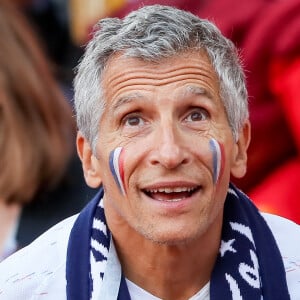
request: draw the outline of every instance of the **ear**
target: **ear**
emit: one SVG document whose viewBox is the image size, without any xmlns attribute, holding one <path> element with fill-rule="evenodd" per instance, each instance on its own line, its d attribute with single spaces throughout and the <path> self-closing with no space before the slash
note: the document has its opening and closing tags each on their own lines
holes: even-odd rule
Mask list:
<svg viewBox="0 0 300 300">
<path fill-rule="evenodd" d="M 250 143 L 251 137 L 251 126 L 249 120 L 247 120 L 243 126 L 244 127 L 240 130 L 238 140 L 234 146 L 233 153 L 232 151 L 232 156 L 231 173 L 233 177 L 239 178 L 243 177 L 246 173 L 247 169 L 247 151 Z"/>
<path fill-rule="evenodd" d="M 79 132 L 77 134 L 76 144 L 77 146 L 77 152 L 81 160 L 84 174 L 85 180 L 88 186 L 92 188 L 96 188 L 100 186 L 101 182 L 101 178 L 99 173 L 98 172 L 99 166 L 98 168 L 99 163 L 97 159 L 94 155 L 91 148 L 89 143 L 85 137 Z"/>
</svg>

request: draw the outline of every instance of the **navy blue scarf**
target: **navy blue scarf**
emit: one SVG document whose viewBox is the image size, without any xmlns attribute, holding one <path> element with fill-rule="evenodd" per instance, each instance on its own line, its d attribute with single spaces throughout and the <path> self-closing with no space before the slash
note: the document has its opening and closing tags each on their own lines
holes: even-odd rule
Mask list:
<svg viewBox="0 0 300 300">
<path fill-rule="evenodd" d="M 220 249 L 210 282 L 210 300 L 228 299 L 239 300 L 286 300 L 290 299 L 287 286 L 284 267 L 280 253 L 274 238 L 266 222 L 248 197 L 232 185 L 230 185 L 225 203 L 222 237 Z M 101 284 L 105 275 L 105 268 L 111 241 L 110 233 L 106 225 L 104 210 L 102 204 L 103 190 L 101 190 L 79 215 L 71 232 L 68 246 L 66 271 L 67 287 L 67 300 L 90 300 L 97 284 Z M 115 299 L 122 300 L 131 300 L 123 273 L 121 274 L 118 288 L 115 292 Z M 94 274 L 92 265 L 99 269 L 99 274 Z"/>
</svg>

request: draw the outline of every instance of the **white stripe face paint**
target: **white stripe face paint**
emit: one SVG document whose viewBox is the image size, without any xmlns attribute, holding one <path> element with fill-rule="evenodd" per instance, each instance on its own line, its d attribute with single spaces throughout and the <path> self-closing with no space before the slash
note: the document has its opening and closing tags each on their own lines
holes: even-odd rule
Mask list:
<svg viewBox="0 0 300 300">
<path fill-rule="evenodd" d="M 125 195 L 124 180 L 124 149 L 121 147 L 117 147 L 115 150 L 111 151 L 109 158 L 109 163 L 110 169 L 112 173 L 116 183 L 118 185 L 119 189 L 123 195 Z"/>
</svg>

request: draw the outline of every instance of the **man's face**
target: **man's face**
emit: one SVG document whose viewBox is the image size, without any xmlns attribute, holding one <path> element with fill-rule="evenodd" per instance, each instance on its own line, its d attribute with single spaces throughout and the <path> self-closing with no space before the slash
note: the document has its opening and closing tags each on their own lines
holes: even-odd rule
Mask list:
<svg viewBox="0 0 300 300">
<path fill-rule="evenodd" d="M 92 165 L 103 184 L 105 191 L 105 207 L 108 218 L 108 223 L 113 222 L 128 226 L 129 230 L 136 232 L 153 241 L 167 243 L 183 242 L 196 238 L 215 226 L 219 227 L 222 222 L 222 213 L 231 171 L 239 175 L 238 158 L 242 148 L 234 140 L 219 93 L 218 79 L 205 53 L 193 52 L 175 56 L 156 64 L 118 55 L 110 60 L 103 75 L 103 86 L 106 105 L 100 124 L 99 140 L 96 153 Z"/>
</svg>

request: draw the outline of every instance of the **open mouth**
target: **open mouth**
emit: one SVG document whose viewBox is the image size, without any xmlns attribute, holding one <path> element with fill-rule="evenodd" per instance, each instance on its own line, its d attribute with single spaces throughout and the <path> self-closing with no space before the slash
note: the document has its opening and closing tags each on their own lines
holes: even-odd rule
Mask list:
<svg viewBox="0 0 300 300">
<path fill-rule="evenodd" d="M 155 200 L 162 201 L 174 202 L 182 200 L 186 198 L 190 197 L 200 189 L 200 185 L 196 187 L 177 187 L 173 188 L 165 187 L 167 188 L 149 189 L 144 189 L 143 192 L 149 197 Z"/>
</svg>

